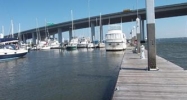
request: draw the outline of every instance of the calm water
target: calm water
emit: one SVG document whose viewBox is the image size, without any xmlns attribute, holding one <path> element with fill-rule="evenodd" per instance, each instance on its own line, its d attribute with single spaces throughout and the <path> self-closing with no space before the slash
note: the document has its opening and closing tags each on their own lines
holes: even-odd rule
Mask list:
<svg viewBox="0 0 187 100">
<path fill-rule="evenodd" d="M 186 71 L 187 69 L 187 38 L 172 38 L 168 39 L 157 39 L 157 55 L 158 55 L 178 65 L 181 67 L 183 67 Z"/>
<path fill-rule="evenodd" d="M 119 69 L 120 64 L 124 53 L 123 51 L 119 52 L 107 52 L 103 49 L 94 49 L 77 49 L 79 50 L 71 51 L 48 50 L 46 51 L 32 51 L 27 54 L 25 58 L 22 58 L 5 61 L 0 61 L 0 100 L 108 100 L 111 98 L 112 94 Z M 157 39 L 157 54 L 162 57 L 186 69 L 187 69 L 187 38 L 177 38 L 175 39 Z"/>
<path fill-rule="evenodd" d="M 94 49 L 77 49 L 79 50 L 71 51 L 48 50 L 44 51 L 32 51 L 25 56 L 27 57 L 23 58 L 15 59 L 7 61 L 0 61 L 0 100 L 108 100 L 111 98 L 117 76 L 119 69 L 120 64 L 124 53 L 123 51 L 119 52 L 106 52 L 105 49 L 101 50 L 97 49 L 93 50 Z"/>
</svg>

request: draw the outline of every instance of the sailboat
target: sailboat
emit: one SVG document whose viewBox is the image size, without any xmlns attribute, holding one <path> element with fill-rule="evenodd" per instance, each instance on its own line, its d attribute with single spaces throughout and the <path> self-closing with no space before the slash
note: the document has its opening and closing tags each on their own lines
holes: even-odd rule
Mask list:
<svg viewBox="0 0 187 100">
<path fill-rule="evenodd" d="M 94 42 L 93 44 L 94 39 L 94 35 L 93 37 L 93 41 L 87 44 L 87 48 L 93 48 L 94 46 Z"/>
<path fill-rule="evenodd" d="M 23 42 L 21 38 L 21 37 L 20 24 L 19 22 L 18 31 L 18 37 L 20 48 L 29 50 L 30 48 L 28 44 Z"/>
<path fill-rule="evenodd" d="M 67 50 L 73 50 L 77 49 L 78 39 L 77 37 L 73 37 L 70 41 L 70 42 L 66 47 Z M 74 29 L 73 24 L 73 13 L 71 9 L 72 24 L 72 34 L 74 34 L 73 29 Z"/>
<path fill-rule="evenodd" d="M 47 38 L 49 37 L 49 32 L 48 32 L 46 20 L 45 21 L 45 35 L 46 37 L 44 41 L 40 41 L 44 43 L 40 49 L 42 50 L 46 50 L 51 48 L 49 45 L 49 41 L 51 41 Z"/>
<path fill-rule="evenodd" d="M 48 39 L 46 34 L 46 38 L 45 41 L 41 41 L 40 31 L 38 27 L 38 22 L 36 18 L 37 29 L 36 27 L 37 39 L 37 44 L 36 49 L 43 50 L 50 49 L 50 46 L 48 46 Z M 47 35 L 47 31 L 45 27 L 45 32 Z"/>
</svg>

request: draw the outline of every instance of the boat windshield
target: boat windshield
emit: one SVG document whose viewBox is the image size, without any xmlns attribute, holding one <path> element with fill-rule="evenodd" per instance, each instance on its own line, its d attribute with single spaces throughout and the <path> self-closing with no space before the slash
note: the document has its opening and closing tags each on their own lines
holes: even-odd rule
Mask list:
<svg viewBox="0 0 187 100">
<path fill-rule="evenodd" d="M 12 50 L 16 50 L 16 46 L 14 45 L 4 45 L 4 48 Z"/>
<path fill-rule="evenodd" d="M 115 33 L 113 34 L 106 34 L 105 38 L 108 39 L 121 39 L 121 34 L 117 34 Z"/>
<path fill-rule="evenodd" d="M 0 49 L 4 49 L 4 45 L 0 45 Z"/>
</svg>

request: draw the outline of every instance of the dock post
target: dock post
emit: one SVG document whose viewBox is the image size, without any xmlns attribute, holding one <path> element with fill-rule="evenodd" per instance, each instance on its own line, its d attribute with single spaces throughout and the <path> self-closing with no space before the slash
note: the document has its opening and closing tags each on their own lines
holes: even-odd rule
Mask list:
<svg viewBox="0 0 187 100">
<path fill-rule="evenodd" d="M 140 16 L 138 16 L 136 20 L 136 28 L 137 42 L 137 53 L 140 53 L 140 37 L 141 39 L 140 34 Z"/>
<path fill-rule="evenodd" d="M 62 43 L 62 29 L 60 28 L 58 28 L 58 42 L 61 43 Z"/>
<path fill-rule="evenodd" d="M 154 0 L 146 0 L 146 10 L 147 26 L 147 36 L 148 42 L 147 40 L 148 46 L 147 50 L 148 48 L 148 70 L 158 70 L 156 66 L 156 49 L 155 34 L 155 15 L 154 4 Z"/>
<path fill-rule="evenodd" d="M 95 26 L 93 22 L 91 24 L 91 41 L 94 41 L 94 38 L 92 37 L 95 37 Z"/>
</svg>

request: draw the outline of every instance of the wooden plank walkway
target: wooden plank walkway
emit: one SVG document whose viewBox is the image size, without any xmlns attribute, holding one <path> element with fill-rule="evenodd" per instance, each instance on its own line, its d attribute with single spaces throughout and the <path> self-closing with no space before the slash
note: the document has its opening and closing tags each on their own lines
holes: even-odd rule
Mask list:
<svg viewBox="0 0 187 100">
<path fill-rule="evenodd" d="M 140 55 L 132 53 L 132 47 L 128 47 L 126 51 L 124 56 L 116 85 L 117 90 L 114 91 L 113 100 L 187 100 L 187 71 L 180 67 L 158 56 L 157 57 L 157 65 L 159 69 L 159 71 L 147 71 L 147 59 L 141 59 L 140 60 Z M 147 58 L 147 54 L 146 57 Z"/>
</svg>

